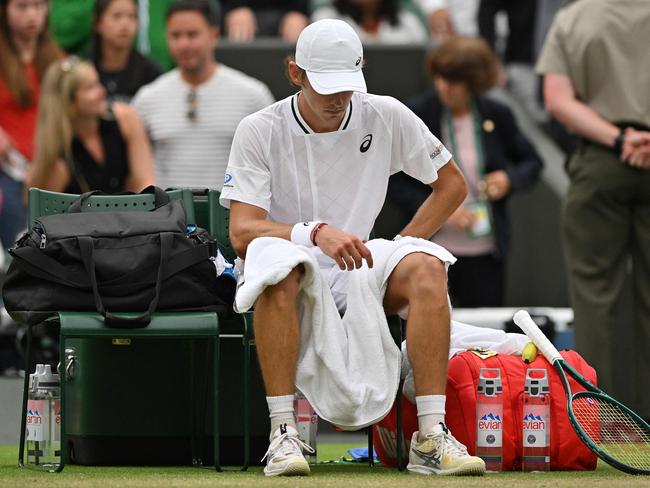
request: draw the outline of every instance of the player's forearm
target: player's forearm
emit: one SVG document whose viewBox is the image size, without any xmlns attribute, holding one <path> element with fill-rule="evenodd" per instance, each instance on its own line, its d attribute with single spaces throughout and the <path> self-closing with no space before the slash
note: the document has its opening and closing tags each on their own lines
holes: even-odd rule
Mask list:
<svg viewBox="0 0 650 488">
<path fill-rule="evenodd" d="M 291 234 L 292 226 L 288 225 L 266 220 L 251 219 L 249 220 L 231 220 L 230 231 L 230 239 L 234 249 L 239 257 L 244 258 L 249 244 L 256 238 L 261 237 L 277 237 L 289 240 L 291 239 Z"/>
<path fill-rule="evenodd" d="M 467 195 L 467 187 L 462 173 L 453 160 L 438 171 L 439 177 L 431 186 L 433 191 L 420 207 L 409 224 L 401 231 L 399 235 L 418 237 L 429 239 L 462 203 Z"/>
</svg>

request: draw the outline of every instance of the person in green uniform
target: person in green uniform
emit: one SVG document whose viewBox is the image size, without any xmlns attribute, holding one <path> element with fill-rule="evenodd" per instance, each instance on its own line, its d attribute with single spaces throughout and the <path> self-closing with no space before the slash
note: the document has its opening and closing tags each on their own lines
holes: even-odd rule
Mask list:
<svg viewBox="0 0 650 488">
<path fill-rule="evenodd" d="M 544 75 L 544 96 L 547 109 L 561 123 L 581 137 L 581 141 L 566 165 L 571 183 L 563 206 L 562 229 L 569 280 L 571 302 L 575 315 L 575 336 L 577 350 L 597 369 L 599 384 L 605 391 L 617 392 L 625 385 L 632 393 L 630 406 L 646 417 L 650 417 L 650 393 L 648 389 L 646 352 L 650 351 L 650 97 L 647 92 L 650 85 L 650 3 L 646 0 L 584 0 L 571 4 L 559 11 L 550 30 L 537 65 L 537 72 Z M 631 261 L 634 309 L 628 312 L 634 320 L 622 321 L 617 314 Z M 625 351 L 632 363 L 622 372 L 615 370 L 623 367 L 616 359 L 616 351 L 622 338 L 639 352 Z M 617 379 L 626 377 L 627 386 Z"/>
</svg>

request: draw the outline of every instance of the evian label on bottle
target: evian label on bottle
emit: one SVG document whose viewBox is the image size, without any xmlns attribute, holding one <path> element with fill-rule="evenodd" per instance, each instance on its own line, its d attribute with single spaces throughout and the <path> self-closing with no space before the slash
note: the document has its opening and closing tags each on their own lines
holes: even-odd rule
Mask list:
<svg viewBox="0 0 650 488">
<path fill-rule="evenodd" d="M 297 423 L 298 436 L 314 449 L 316 449 L 316 441 L 318 417 L 313 408 L 306 399 L 304 397 L 295 399 L 295 412 Z"/>
<path fill-rule="evenodd" d="M 477 446 L 482 447 L 502 447 L 503 413 L 503 409 L 502 405 L 492 404 L 477 405 Z"/>
<path fill-rule="evenodd" d="M 61 420 L 61 413 L 60 409 L 61 405 L 60 400 L 54 400 L 53 405 L 54 403 L 54 421 L 53 438 L 53 442 L 60 442 Z"/>
<path fill-rule="evenodd" d="M 524 410 L 523 427 L 523 443 L 524 447 L 546 447 L 548 444 L 547 440 L 548 418 L 547 413 L 548 405 L 526 405 Z"/>
<path fill-rule="evenodd" d="M 46 400 L 28 400 L 26 416 L 26 437 L 27 441 L 44 441 L 49 439 L 49 402 Z"/>
</svg>

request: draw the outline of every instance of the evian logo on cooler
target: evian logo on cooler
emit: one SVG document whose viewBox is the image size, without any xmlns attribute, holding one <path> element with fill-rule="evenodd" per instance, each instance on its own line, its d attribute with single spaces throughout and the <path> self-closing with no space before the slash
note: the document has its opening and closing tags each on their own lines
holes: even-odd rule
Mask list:
<svg viewBox="0 0 650 488">
<path fill-rule="evenodd" d="M 481 417 L 479 421 L 479 429 L 484 430 L 494 430 L 502 428 L 502 421 L 500 415 L 496 415 L 490 412 Z"/>
<path fill-rule="evenodd" d="M 27 413 L 27 423 L 30 424 L 42 424 L 42 417 L 39 411 L 36 409 L 33 410 L 28 408 Z"/>
<path fill-rule="evenodd" d="M 524 417 L 523 422 L 523 428 L 526 430 L 543 430 L 547 427 L 544 420 L 540 415 L 535 415 L 532 413 L 530 413 Z"/>
</svg>

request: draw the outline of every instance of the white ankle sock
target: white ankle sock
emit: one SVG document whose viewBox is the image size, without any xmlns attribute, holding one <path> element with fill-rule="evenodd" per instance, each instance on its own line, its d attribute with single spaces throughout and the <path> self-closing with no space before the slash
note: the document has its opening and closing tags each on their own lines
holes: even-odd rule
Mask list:
<svg viewBox="0 0 650 488">
<path fill-rule="evenodd" d="M 282 424 L 286 424 L 296 428 L 296 423 L 294 413 L 294 395 L 286 395 L 282 396 L 266 397 L 269 410 L 269 415 L 271 422 L 271 437 Z"/>
<path fill-rule="evenodd" d="M 419 431 L 422 438 L 426 434 L 432 432 L 435 426 L 445 422 L 445 409 L 446 395 L 427 395 L 425 396 L 416 396 L 417 415 L 418 417 Z"/>
</svg>

